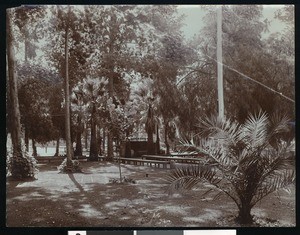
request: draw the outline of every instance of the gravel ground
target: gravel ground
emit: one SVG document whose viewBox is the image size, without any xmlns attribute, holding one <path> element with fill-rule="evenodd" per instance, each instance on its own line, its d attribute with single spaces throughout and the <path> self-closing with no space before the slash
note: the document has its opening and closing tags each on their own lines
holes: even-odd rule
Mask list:
<svg viewBox="0 0 300 235">
<path fill-rule="evenodd" d="M 213 194 L 208 197 L 202 197 L 201 193 L 207 190 L 207 186 L 203 184 L 192 191 L 170 195 L 166 192 L 167 186 L 163 179 L 168 170 L 142 166 L 122 165 L 122 175 L 129 179 L 133 179 L 135 183 L 125 183 L 119 184 L 111 180 L 119 178 L 118 166 L 112 163 L 98 162 L 82 162 L 85 173 L 64 174 L 58 173 L 57 168 L 59 163 L 39 164 L 40 170 L 36 180 L 23 182 L 7 179 L 7 227 L 125 227 L 239 227 L 240 225 L 235 223 L 234 219 L 237 213 L 237 209 L 234 203 L 225 196 L 213 201 Z M 270 195 L 254 207 L 252 211 L 255 217 L 256 222 L 255 226 L 288 227 L 296 225 L 295 212 L 295 190 L 291 188 L 291 195 L 284 191 Z"/>
</svg>

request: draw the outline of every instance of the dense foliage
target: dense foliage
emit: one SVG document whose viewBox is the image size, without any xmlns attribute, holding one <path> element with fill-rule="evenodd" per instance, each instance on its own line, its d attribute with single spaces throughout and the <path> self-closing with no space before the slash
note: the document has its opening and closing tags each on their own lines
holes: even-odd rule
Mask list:
<svg viewBox="0 0 300 235">
<path fill-rule="evenodd" d="M 260 113 L 257 115 L 250 115 L 242 125 L 237 122 L 229 119 L 223 120 L 218 117 L 206 118 L 201 121 L 200 127 L 203 138 L 198 145 L 187 142 L 185 144 L 207 157 L 207 164 L 175 169 L 167 178 L 170 183 L 170 187 L 177 189 L 181 188 L 190 189 L 198 183 L 203 182 L 210 184 L 217 193 L 214 198 L 224 194 L 234 201 L 238 208 L 239 212 L 237 219 L 241 224 L 251 224 L 253 221 L 251 210 L 258 202 L 271 193 L 282 188 L 288 188 L 288 185 L 295 182 L 295 172 L 293 160 L 289 153 L 289 147 L 287 143 L 282 141 L 277 137 L 282 133 L 288 131 L 288 120 L 286 117 L 274 116 L 269 119 L 265 113 Z M 213 190 L 210 188 L 205 194 Z"/>
<path fill-rule="evenodd" d="M 89 151 L 90 159 L 96 160 L 99 154 L 105 155 L 107 160 L 112 161 L 123 141 L 131 137 L 148 137 L 149 146 L 156 142 L 156 150 L 148 149 L 150 153 L 160 152 L 160 143 L 167 154 L 175 150 L 179 135 L 191 140 L 199 132 L 198 119 L 206 115 L 210 116 L 217 112 L 216 8 L 212 6 L 201 7 L 206 13 L 201 23 L 205 26 L 191 39 L 185 38 L 183 31 L 185 16 L 178 12 L 178 5 L 131 5 L 61 6 L 22 7 L 15 9 L 11 15 L 13 36 L 18 40 L 11 40 L 11 46 L 17 48 L 18 55 L 16 64 L 20 109 L 21 128 L 28 150 L 28 139 L 41 143 L 56 139 L 58 147 L 60 138 L 68 139 L 65 121 L 70 119 L 70 145 L 76 141 L 75 155 L 82 155 L 84 149 Z M 292 123 L 295 119 L 294 106 L 294 30 L 293 7 L 285 6 L 276 11 L 274 16 L 286 25 L 285 29 L 277 33 L 263 36 L 268 31 L 269 21 L 263 18 L 263 5 L 224 5 L 223 10 L 223 48 L 225 115 L 243 125 L 249 115 L 261 110 L 271 116 L 278 112 L 285 113 Z M 11 89 L 8 82 L 7 103 L 7 133 L 13 133 L 12 114 L 13 109 Z M 67 110 L 66 86 L 70 89 L 71 105 Z M 295 136 L 291 127 L 290 134 L 279 137 L 290 141 Z M 70 111 L 70 117 L 66 117 L 66 110 Z M 63 83 L 69 77 L 69 85 Z"/>
</svg>

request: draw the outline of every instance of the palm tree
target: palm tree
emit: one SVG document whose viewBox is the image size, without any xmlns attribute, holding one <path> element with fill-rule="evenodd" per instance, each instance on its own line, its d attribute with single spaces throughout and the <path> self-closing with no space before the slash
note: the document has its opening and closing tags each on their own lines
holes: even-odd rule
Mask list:
<svg viewBox="0 0 300 235">
<path fill-rule="evenodd" d="M 279 137 L 281 133 L 285 132 L 288 124 L 288 118 L 276 116 L 269 120 L 265 113 L 260 112 L 258 115 L 250 115 L 242 125 L 228 119 L 222 120 L 219 118 L 206 118 L 202 120 L 200 126 L 201 134 L 207 138 L 202 140 L 200 146 L 196 146 L 190 143 L 185 142 L 186 145 L 193 146 L 195 150 L 207 156 L 208 162 L 205 166 L 191 166 L 184 168 L 177 168 L 168 175 L 167 179 L 170 183 L 170 187 L 176 189 L 181 188 L 186 189 L 190 189 L 202 180 L 212 185 L 218 192 L 217 196 L 223 193 L 233 200 L 238 207 L 239 213 L 236 220 L 241 224 L 250 224 L 254 221 L 250 211 L 258 202 L 271 193 L 287 186 L 295 181 L 295 171 L 292 163 L 287 153 L 287 145 L 282 142 Z"/>
<path fill-rule="evenodd" d="M 14 46 L 15 41 L 15 37 L 13 31 L 13 24 L 15 17 L 15 13 L 14 9 L 8 9 L 6 13 L 6 21 L 7 43 L 7 53 L 8 87 L 8 91 L 7 93 L 9 101 L 8 108 L 8 116 L 11 122 L 10 130 L 11 134 L 12 146 L 12 154 L 7 150 L 7 166 L 12 177 L 21 179 L 30 178 L 34 178 L 37 170 L 37 165 L 35 159 L 29 155 L 25 148 L 22 147 L 22 138 L 20 117 L 20 113 L 18 93 L 18 76 L 16 70 L 16 60 Z"/>
<path fill-rule="evenodd" d="M 107 80 L 103 77 L 97 78 L 88 77 L 83 80 L 83 82 L 78 84 L 74 91 L 76 94 L 81 94 L 82 104 L 80 108 L 84 110 L 90 114 L 91 137 L 90 148 L 90 152 L 89 161 L 98 161 L 98 147 L 96 131 L 97 123 L 100 118 L 98 115 L 100 110 L 102 110 L 104 105 L 105 105 L 106 93 L 105 94 L 107 84 Z"/>
<path fill-rule="evenodd" d="M 84 123 L 83 122 L 83 114 L 84 116 L 83 109 L 83 94 L 81 90 L 78 90 L 74 89 L 73 92 L 71 99 L 71 107 L 73 108 L 73 112 L 77 115 L 77 119 L 76 136 L 76 148 L 74 152 L 74 155 L 77 156 L 82 156 L 82 148 L 81 137 L 83 130 Z"/>
<path fill-rule="evenodd" d="M 149 105 L 148 109 L 146 122 L 145 127 L 145 129 L 147 133 L 147 154 L 154 154 L 155 152 L 154 144 L 153 135 L 155 131 L 155 126 L 156 122 L 154 116 L 153 109 L 151 103 L 149 103 Z"/>
</svg>

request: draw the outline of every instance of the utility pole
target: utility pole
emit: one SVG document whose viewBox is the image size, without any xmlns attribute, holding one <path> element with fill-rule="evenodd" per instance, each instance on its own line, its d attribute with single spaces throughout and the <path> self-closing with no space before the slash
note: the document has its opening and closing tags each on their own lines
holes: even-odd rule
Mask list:
<svg viewBox="0 0 300 235">
<path fill-rule="evenodd" d="M 70 125 L 70 105 L 69 76 L 69 59 L 68 52 L 69 52 L 68 48 L 69 32 L 69 28 L 70 6 L 68 6 L 66 18 L 65 35 L 65 123 L 66 139 L 67 165 L 71 165 L 72 155 L 72 147 Z"/>
<path fill-rule="evenodd" d="M 223 71 L 222 52 L 222 5 L 219 5 L 217 11 L 217 68 L 218 88 L 218 110 L 219 116 L 222 120 L 224 117 L 224 105 L 223 86 Z"/>
</svg>

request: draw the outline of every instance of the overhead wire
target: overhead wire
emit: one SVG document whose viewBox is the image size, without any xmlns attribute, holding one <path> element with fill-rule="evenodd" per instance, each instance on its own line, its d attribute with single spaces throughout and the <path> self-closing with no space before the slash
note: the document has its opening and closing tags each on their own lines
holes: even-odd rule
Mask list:
<svg viewBox="0 0 300 235">
<path fill-rule="evenodd" d="M 264 84 L 263 83 L 252 78 L 226 64 L 222 63 L 221 63 L 223 66 L 232 71 L 238 74 L 244 78 L 249 80 L 265 88 L 266 89 L 279 95 L 283 98 L 293 103 L 295 103 L 295 101 L 289 97 L 274 89 Z M 197 70 L 195 70 L 190 72 L 179 80 L 176 84 L 177 86 L 187 77 L 194 72 L 197 72 Z M 206 56 L 219 64 L 219 62 L 215 59 L 208 55 L 202 52 L 203 55 Z M 234 14 L 236 16 L 241 19 L 243 19 L 234 12 L 232 11 Z M 209 45 L 207 45 L 211 48 L 217 49 L 216 47 Z M 200 52 L 193 48 L 189 48 L 191 49 L 198 53 Z"/>
</svg>

